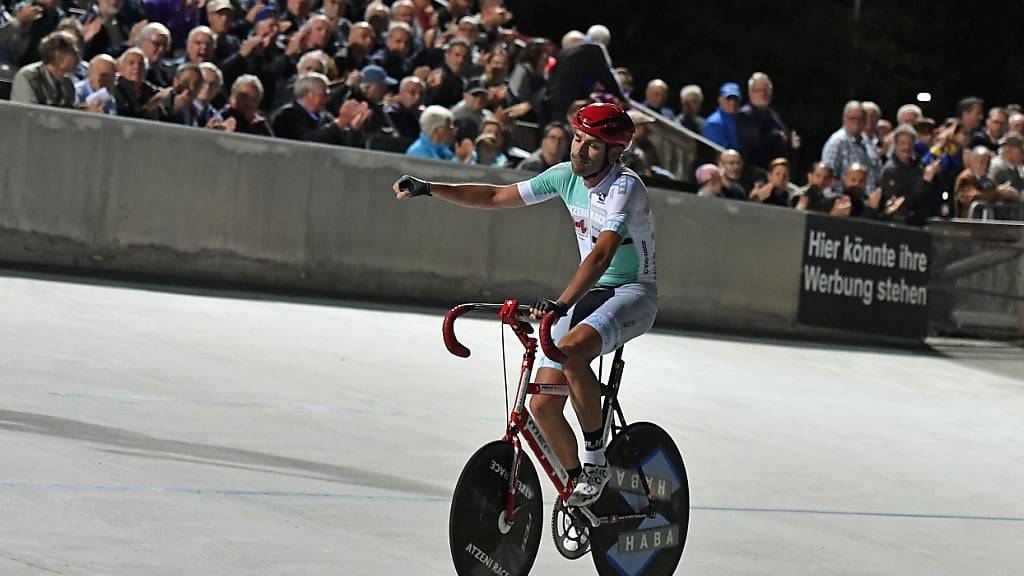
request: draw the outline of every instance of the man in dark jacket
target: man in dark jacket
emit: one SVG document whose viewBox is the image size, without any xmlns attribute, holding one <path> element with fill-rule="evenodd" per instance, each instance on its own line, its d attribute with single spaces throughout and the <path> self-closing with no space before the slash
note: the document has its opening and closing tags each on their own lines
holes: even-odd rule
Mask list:
<svg viewBox="0 0 1024 576">
<path fill-rule="evenodd" d="M 453 38 L 445 48 L 444 65 L 439 69 L 434 70 L 428 80 L 426 104 L 431 105 L 438 105 L 450 108 L 463 99 L 465 83 L 461 75 L 469 61 L 471 50 L 469 42 L 462 38 Z"/>
<path fill-rule="evenodd" d="M 869 197 L 863 216 L 880 219 L 905 219 L 912 223 L 923 223 L 927 216 L 931 195 L 938 193 L 935 176 L 939 169 L 939 164 L 934 162 L 924 169 L 912 153 L 916 135 L 911 127 L 905 125 L 896 129 L 893 133 L 894 154 L 884 165 L 880 180 L 880 192 L 875 192 Z"/>
<path fill-rule="evenodd" d="M 546 120 L 558 120 L 564 118 L 569 106 L 576 100 L 586 98 L 593 92 L 597 84 L 618 99 L 623 100 L 624 96 L 612 69 L 610 57 L 604 45 L 590 40 L 581 43 L 564 47 L 549 75 L 545 103 Z"/>
<path fill-rule="evenodd" d="M 258 77 L 248 74 L 243 74 L 232 84 L 230 104 L 221 111 L 221 115 L 225 123 L 233 119 L 235 124 L 234 132 L 249 134 L 271 137 L 273 133 L 270 126 L 266 120 L 258 111 L 260 103 L 263 97 L 263 86 Z"/>
<path fill-rule="evenodd" d="M 419 120 L 425 85 L 422 80 L 415 76 L 406 76 L 399 85 L 399 92 L 386 109 L 386 113 L 392 125 L 395 129 L 395 135 L 402 138 L 413 140 L 419 137 L 420 131 Z"/>
<path fill-rule="evenodd" d="M 774 158 L 792 158 L 794 150 L 799 147 L 799 137 L 789 131 L 777 113 L 769 107 L 771 101 L 773 88 L 770 79 L 766 74 L 758 72 L 753 74 L 748 82 L 748 96 L 749 102 L 740 109 L 736 117 L 736 126 L 740 149 L 748 162 L 759 167 L 766 168 Z"/>
<path fill-rule="evenodd" d="M 274 116 L 272 127 L 273 133 L 278 137 L 296 140 L 328 143 L 340 145 L 362 147 L 366 143 L 362 128 L 370 113 L 367 105 L 353 100 L 346 101 L 342 106 L 337 119 L 325 110 L 328 98 L 328 78 L 320 73 L 308 73 L 297 81 L 294 88 L 295 100 L 279 109 Z"/>
</svg>

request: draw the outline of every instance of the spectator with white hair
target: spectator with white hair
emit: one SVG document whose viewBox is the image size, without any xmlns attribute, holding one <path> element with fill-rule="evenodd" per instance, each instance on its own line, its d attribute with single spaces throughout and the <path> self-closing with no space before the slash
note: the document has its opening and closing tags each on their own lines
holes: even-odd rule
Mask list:
<svg viewBox="0 0 1024 576">
<path fill-rule="evenodd" d="M 652 79 L 647 85 L 645 92 L 645 99 L 643 105 L 668 118 L 674 118 L 675 114 L 673 110 L 667 106 L 669 85 L 662 79 Z"/>
<path fill-rule="evenodd" d="M 420 127 L 419 122 L 423 97 L 425 90 L 425 83 L 419 78 L 415 76 L 407 76 L 400 81 L 398 93 L 386 108 L 386 113 L 395 131 L 396 136 L 411 140 L 418 138 L 420 134 Z"/>
<path fill-rule="evenodd" d="M 294 87 L 294 100 L 282 107 L 275 113 L 272 124 L 272 131 L 278 137 L 304 141 L 313 141 L 347 146 L 364 147 L 365 139 L 362 128 L 369 115 L 369 109 L 366 103 L 349 100 L 342 105 L 337 118 L 325 110 L 328 99 L 328 80 L 326 76 L 313 72 L 299 78 Z"/>
<path fill-rule="evenodd" d="M 412 74 L 414 67 L 413 61 L 410 57 L 413 46 L 413 31 L 409 24 L 402 22 L 393 22 L 387 32 L 385 48 L 378 50 L 370 57 L 370 61 L 384 69 L 390 77 L 401 78 Z"/>
<path fill-rule="evenodd" d="M 100 54 L 93 57 L 89 63 L 88 77 L 75 83 L 76 106 L 80 108 L 103 114 L 117 115 L 117 104 L 115 96 L 115 86 L 117 67 L 117 63 L 112 56 L 105 54 Z"/>
<path fill-rule="evenodd" d="M 919 106 L 915 104 L 905 104 L 898 109 L 896 114 L 897 126 L 900 126 L 906 124 L 912 126 L 923 117 L 923 112 Z"/>
<path fill-rule="evenodd" d="M 680 91 L 680 98 L 681 112 L 676 118 L 676 122 L 690 130 L 698 134 L 703 134 L 706 119 L 700 115 L 701 108 L 703 103 L 703 94 L 701 88 L 697 85 L 691 84 L 683 87 Z"/>
<path fill-rule="evenodd" d="M 146 80 L 148 62 L 143 50 L 136 46 L 125 51 L 118 60 L 118 74 L 116 79 L 114 92 L 117 105 L 117 115 L 131 117 L 148 117 L 150 111 L 156 107 L 155 97 L 161 89 Z"/>
<path fill-rule="evenodd" d="M 860 102 L 852 99 L 843 108 L 843 125 L 828 138 L 822 150 L 821 161 L 830 167 L 834 174 L 845 174 L 850 166 L 855 163 L 864 166 L 866 174 L 867 188 L 873 190 L 878 184 L 881 171 L 881 163 L 877 155 L 877 150 L 867 142 L 863 132 L 866 114 Z"/>
<path fill-rule="evenodd" d="M 563 51 L 569 48 L 586 42 L 587 36 L 579 30 L 571 30 L 563 35 L 560 46 Z"/>
<path fill-rule="evenodd" d="M 406 151 L 406 155 L 417 157 L 451 161 L 458 161 L 451 147 L 455 140 L 455 127 L 451 113 L 448 109 L 438 105 L 430 105 L 420 114 L 420 134 L 418 138 Z"/>
<path fill-rule="evenodd" d="M 1024 134 L 1024 115 L 1020 112 L 1012 112 L 1009 117 L 1008 132 L 1015 132 L 1020 134 Z"/>
<path fill-rule="evenodd" d="M 863 101 L 861 104 L 866 116 L 865 124 L 863 129 L 863 133 L 867 141 L 876 148 L 880 148 L 880 142 L 876 130 L 878 121 L 881 117 L 881 110 L 877 103 L 870 101 Z"/>
<path fill-rule="evenodd" d="M 998 155 L 992 159 L 988 175 L 997 189 L 997 196 L 1002 200 L 1016 200 L 1024 197 L 1024 176 L 1020 173 L 1024 167 L 1024 137 L 1017 133 L 1009 133 L 1003 140 L 998 150 Z M 1012 194 L 1002 185 L 1007 184 L 1013 188 Z M 998 193 L 1001 187 L 1004 193 Z"/>
<path fill-rule="evenodd" d="M 160 65 L 171 46 L 171 34 L 169 28 L 158 22 L 150 22 L 143 27 L 136 36 L 135 45 L 141 50 L 147 61 L 147 81 L 160 88 L 170 85 L 173 79 L 173 70 L 167 71 Z"/>
<path fill-rule="evenodd" d="M 229 105 L 220 112 L 225 123 L 234 123 L 233 132 L 270 137 L 274 135 L 268 122 L 259 112 L 259 107 L 264 91 L 263 85 L 259 78 L 250 74 L 244 74 L 236 79 L 232 85 Z"/>
<path fill-rule="evenodd" d="M 197 26 L 188 32 L 185 46 L 186 54 L 182 57 L 165 59 L 158 64 L 162 70 L 155 76 L 163 80 L 175 78 L 180 65 L 187 63 L 193 63 L 198 64 L 212 59 L 214 52 L 214 34 L 208 26 Z M 152 68 L 156 63 L 150 62 Z"/>
<path fill-rule="evenodd" d="M 747 161 L 762 168 L 766 167 L 777 157 L 789 158 L 800 145 L 800 140 L 796 132 L 788 129 L 779 115 L 770 106 L 773 93 L 773 86 L 769 77 L 761 72 L 756 72 L 748 79 L 748 103 L 738 110 L 736 121 L 739 148 Z"/>
<path fill-rule="evenodd" d="M 600 24 L 593 24 L 588 30 L 586 36 L 592 41 L 600 44 L 607 48 L 610 44 L 611 36 L 609 29 L 605 26 Z"/>
<path fill-rule="evenodd" d="M 987 147 L 979 145 L 972 152 L 965 168 L 956 177 L 953 190 L 959 209 L 959 216 L 967 216 L 971 204 L 976 201 L 983 201 L 988 202 L 993 200 L 995 196 L 995 185 L 989 177 L 989 168 L 994 152 Z"/>
<path fill-rule="evenodd" d="M 378 0 L 372 0 L 366 7 L 364 14 L 364 20 L 371 25 L 374 31 L 377 42 L 376 48 L 383 47 L 391 16 L 390 9 L 387 5 Z"/>
</svg>

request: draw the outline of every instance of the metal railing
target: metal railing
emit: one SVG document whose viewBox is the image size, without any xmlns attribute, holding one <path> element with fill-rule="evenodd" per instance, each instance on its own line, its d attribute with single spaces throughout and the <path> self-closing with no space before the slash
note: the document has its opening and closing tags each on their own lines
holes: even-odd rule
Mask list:
<svg viewBox="0 0 1024 576">
<path fill-rule="evenodd" d="M 928 224 L 933 238 L 932 279 L 929 288 L 931 299 L 929 306 L 931 315 L 930 324 L 935 334 L 961 335 L 976 337 L 1024 337 L 1024 223 L 958 219 L 947 221 L 933 221 Z"/>
<path fill-rule="evenodd" d="M 984 221 L 995 220 L 1024 221 L 1024 204 L 1017 202 L 990 202 L 977 200 L 972 202 L 968 209 L 967 218 L 972 219 L 979 219 Z"/>
</svg>

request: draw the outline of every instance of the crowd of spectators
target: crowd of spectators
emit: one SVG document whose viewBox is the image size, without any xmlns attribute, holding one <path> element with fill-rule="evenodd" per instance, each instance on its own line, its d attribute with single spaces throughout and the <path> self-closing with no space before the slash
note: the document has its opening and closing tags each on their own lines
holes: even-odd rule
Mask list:
<svg viewBox="0 0 1024 576">
<path fill-rule="evenodd" d="M 987 108 L 981 99 L 967 96 L 958 103 L 955 115 L 940 122 L 924 116 L 920 107 L 911 103 L 898 108 L 894 123 L 884 117 L 879 106 L 872 102 L 848 101 L 842 109 L 841 126 L 827 139 L 818 158 L 806 173 L 806 185 L 797 188 L 790 181 L 793 152 L 799 148 L 799 137 L 792 131 L 786 139 L 784 124 L 768 106 L 773 88 L 767 76 L 758 72 L 750 78 L 751 103 L 740 108 L 739 84 L 729 83 L 721 85 L 718 110 L 706 119 L 693 118 L 694 126 L 703 123 L 702 135 L 725 149 L 718 162 L 699 166 L 695 173 L 700 195 L 754 201 L 843 216 L 898 221 L 920 225 L 930 217 L 977 216 L 971 205 L 992 209 L 991 216 L 1004 207 L 1008 218 L 1021 219 L 1024 194 L 1024 118 L 1020 105 Z M 754 121 L 746 119 L 743 111 L 758 108 L 757 97 L 752 94 L 766 82 L 767 99 L 761 101 L 763 126 L 757 130 L 778 155 L 768 162 L 766 178 L 751 184 L 748 194 L 738 182 L 744 155 L 751 162 L 766 150 L 742 134 Z M 680 125 L 688 121 L 685 111 L 676 117 Z M 681 92 L 681 101 L 689 92 Z"/>
<path fill-rule="evenodd" d="M 674 103 L 668 82 L 652 78 L 637 94 L 631 70 L 612 66 L 610 30 L 601 25 L 564 34 L 559 43 L 519 33 L 503 0 L 389 0 L 35 0 L 17 3 L 0 0 L 0 74 L 12 78 L 12 100 L 247 134 L 379 149 L 454 162 L 542 170 L 567 159 L 572 114 L 591 101 L 641 101 L 646 108 L 725 149 L 716 163 L 701 165 L 694 174 L 700 195 L 766 203 L 845 216 L 922 222 L 926 217 L 966 215 L 972 203 L 1019 203 L 1024 193 L 1024 115 L 1018 105 L 986 109 L 980 98 L 963 98 L 954 117 L 936 122 L 911 103 L 900 108 L 890 121 L 873 102 L 850 101 L 843 107 L 840 127 L 828 139 L 799 189 L 790 182 L 791 170 L 800 163 L 801 139 L 771 106 L 774 85 L 767 75 L 757 71 L 745 83 L 726 82 L 717 89 L 717 108 L 704 118 L 704 90 L 693 84 L 682 86 Z M 655 117 L 630 109 L 638 131 L 622 161 L 641 175 L 671 177 L 647 131 Z M 517 119 L 538 124 L 537 146 L 524 150 L 514 145 L 510 129 Z M 745 163 L 765 170 L 760 178 L 751 179 Z"/>
</svg>

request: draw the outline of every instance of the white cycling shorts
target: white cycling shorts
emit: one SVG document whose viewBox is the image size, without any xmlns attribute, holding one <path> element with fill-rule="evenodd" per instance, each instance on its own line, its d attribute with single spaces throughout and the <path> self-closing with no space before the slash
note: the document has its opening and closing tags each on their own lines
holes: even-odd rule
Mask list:
<svg viewBox="0 0 1024 576">
<path fill-rule="evenodd" d="M 607 354 L 615 350 L 627 342 L 647 332 L 652 328 L 657 312 L 658 293 L 656 284 L 647 282 L 626 284 L 614 288 L 614 294 L 578 323 L 590 325 L 602 338 L 602 354 Z M 551 329 L 552 339 L 557 344 L 570 330 L 576 306 L 575 304 Z M 538 367 L 562 370 L 562 365 L 549 359 L 539 350 L 540 361 Z"/>
</svg>

